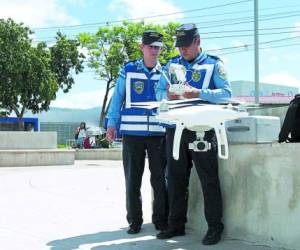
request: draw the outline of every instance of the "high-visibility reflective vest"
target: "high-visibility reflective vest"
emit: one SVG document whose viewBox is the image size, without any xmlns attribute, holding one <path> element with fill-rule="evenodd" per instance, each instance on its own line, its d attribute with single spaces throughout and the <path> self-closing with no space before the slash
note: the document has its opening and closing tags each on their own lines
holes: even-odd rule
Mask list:
<svg viewBox="0 0 300 250">
<path fill-rule="evenodd" d="M 159 80 L 161 75 L 161 72 L 155 68 L 150 72 L 148 72 L 142 62 L 143 61 L 135 61 L 129 63 L 125 65 L 124 69 L 126 85 L 126 93 L 125 102 L 121 112 L 121 117 L 120 132 L 124 135 L 154 136 L 164 135 L 165 129 L 161 126 L 155 117 L 156 111 L 155 109 L 148 110 L 150 109 L 135 108 L 131 107 L 131 102 L 138 102 L 155 101 L 155 86 Z"/>
</svg>

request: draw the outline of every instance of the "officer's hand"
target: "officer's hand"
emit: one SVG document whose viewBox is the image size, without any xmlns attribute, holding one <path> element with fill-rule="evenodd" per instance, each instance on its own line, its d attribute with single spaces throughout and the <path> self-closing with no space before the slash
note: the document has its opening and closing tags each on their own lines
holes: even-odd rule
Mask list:
<svg viewBox="0 0 300 250">
<path fill-rule="evenodd" d="M 199 89 L 193 87 L 189 85 L 186 85 L 185 90 L 184 94 L 183 92 L 183 97 L 189 99 L 194 98 L 198 98 L 199 96 Z"/>
<path fill-rule="evenodd" d="M 116 132 L 115 128 L 111 127 L 108 127 L 106 133 L 106 138 L 109 142 L 113 142 L 115 140 Z"/>
<path fill-rule="evenodd" d="M 169 100 L 175 100 L 182 99 L 182 96 L 174 93 L 174 92 L 169 91 L 170 86 L 167 86 L 167 96 Z"/>
</svg>

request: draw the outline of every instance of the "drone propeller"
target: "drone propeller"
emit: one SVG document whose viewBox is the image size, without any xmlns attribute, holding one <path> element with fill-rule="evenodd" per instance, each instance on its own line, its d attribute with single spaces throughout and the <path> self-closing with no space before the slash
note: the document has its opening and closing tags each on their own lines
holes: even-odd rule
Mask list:
<svg viewBox="0 0 300 250">
<path fill-rule="evenodd" d="M 133 102 L 131 103 L 131 107 L 135 108 L 152 109 L 158 108 L 162 111 L 166 111 L 172 109 L 180 108 L 198 105 L 196 106 L 209 105 L 224 105 L 224 108 L 230 108 L 234 110 L 243 111 L 245 111 L 249 109 L 256 109 L 260 106 L 259 104 L 249 103 L 244 102 L 233 98 L 225 98 L 221 99 L 216 103 L 211 103 L 207 101 L 205 101 L 199 98 L 191 98 L 191 99 L 169 100 L 156 101 L 142 102 Z"/>
<path fill-rule="evenodd" d="M 174 106 L 182 105 L 186 105 L 203 104 L 210 104 L 209 102 L 202 100 L 199 98 L 191 98 L 193 99 L 188 99 L 172 100 L 168 100 L 170 101 L 163 99 L 165 100 L 159 101 L 141 102 L 132 102 L 131 105 L 132 107 L 137 108 L 142 108 L 149 109 L 158 108 L 162 106 L 163 105 L 167 105 L 171 108 Z"/>
</svg>

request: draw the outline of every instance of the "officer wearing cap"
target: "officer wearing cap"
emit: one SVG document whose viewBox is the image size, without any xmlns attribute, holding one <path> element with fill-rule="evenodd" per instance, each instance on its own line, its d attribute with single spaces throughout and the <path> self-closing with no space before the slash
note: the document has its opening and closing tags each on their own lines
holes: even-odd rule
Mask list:
<svg viewBox="0 0 300 250">
<path fill-rule="evenodd" d="M 125 65 L 120 72 L 116 84 L 107 116 L 108 120 L 106 137 L 110 142 L 115 139 L 117 124 L 120 124 L 120 131 L 122 135 L 123 145 L 123 163 L 126 187 L 126 200 L 127 218 L 129 225 L 128 234 L 135 234 L 140 232 L 143 221 L 141 192 L 140 191 L 144 169 L 146 152 L 147 153 L 153 191 L 154 196 L 152 220 L 157 230 L 162 230 L 166 227 L 168 212 L 167 210 L 168 206 L 165 175 L 166 160 L 165 149 L 165 130 L 155 118 L 155 110 L 136 108 L 131 107 L 132 102 L 156 101 L 154 87 L 161 77 L 161 66 L 158 60 L 163 44 L 162 40 L 163 38 L 162 34 L 152 30 L 148 30 L 143 33 L 140 48 L 143 54 L 143 59 L 130 62 Z"/>
<path fill-rule="evenodd" d="M 216 136 L 214 130 L 206 131 L 203 139 L 210 142 L 212 146 L 206 152 L 190 149 L 189 146 L 192 142 L 197 140 L 197 136 L 196 132 L 185 129 L 182 134 L 180 145 L 180 149 L 179 160 L 174 160 L 172 156 L 173 143 L 175 130 L 174 126 L 169 126 L 166 131 L 167 159 L 167 175 L 168 185 L 169 207 L 168 229 L 161 232 L 156 237 L 160 239 L 166 239 L 175 236 L 185 235 L 185 224 L 187 221 L 188 187 L 191 168 L 194 164 L 202 186 L 204 200 L 205 216 L 208 226 L 208 230 L 202 241 L 203 245 L 211 245 L 219 242 L 224 227 L 222 221 L 222 201 L 218 173 L 217 144 Z M 180 53 L 178 57 L 171 59 L 164 69 L 166 77 L 162 77 L 156 89 L 156 95 L 158 99 L 169 98 L 167 99 L 200 98 L 208 102 L 217 103 L 231 96 L 231 88 L 222 61 L 217 57 L 206 54 L 200 46 L 200 37 L 197 27 L 193 24 L 184 24 L 176 29 L 176 41 L 175 45 L 178 49 Z M 185 75 L 186 81 L 184 87 L 184 91 L 182 95 L 170 91 L 170 84 L 176 84 L 177 79 L 171 73 L 172 64 L 181 65 L 185 68 Z"/>
</svg>

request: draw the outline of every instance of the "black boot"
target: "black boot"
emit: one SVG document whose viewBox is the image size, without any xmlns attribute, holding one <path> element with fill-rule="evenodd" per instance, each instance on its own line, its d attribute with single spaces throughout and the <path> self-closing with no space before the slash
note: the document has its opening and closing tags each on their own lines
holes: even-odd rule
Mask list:
<svg viewBox="0 0 300 250">
<path fill-rule="evenodd" d="M 207 232 L 202 241 L 202 244 L 205 245 L 212 245 L 216 244 L 220 241 L 222 233 L 224 228 L 223 224 L 218 225 L 220 226 L 213 227 L 209 227 Z"/>
<path fill-rule="evenodd" d="M 130 225 L 128 230 L 127 231 L 128 234 L 135 234 L 139 233 L 141 229 L 141 225 L 137 225 L 134 224 Z"/>
<path fill-rule="evenodd" d="M 163 231 L 167 229 L 168 227 L 167 223 L 155 223 L 154 225 L 156 230 Z"/>
<path fill-rule="evenodd" d="M 174 228 L 171 227 L 167 228 L 168 229 L 162 231 L 158 234 L 156 235 L 157 239 L 167 239 L 177 236 L 183 236 L 185 235 L 185 231 L 184 227 L 180 228 Z"/>
</svg>

